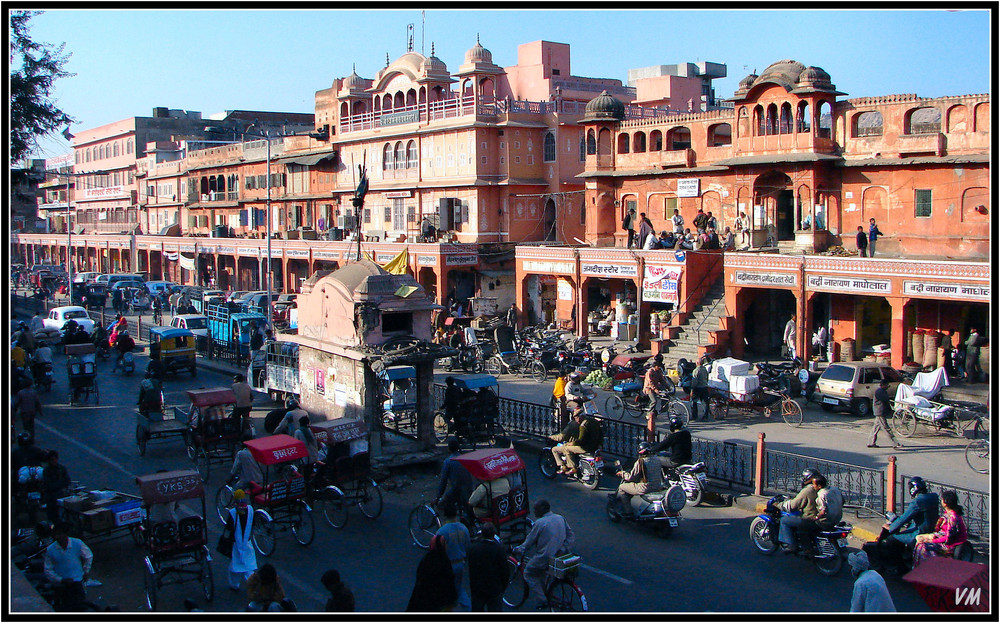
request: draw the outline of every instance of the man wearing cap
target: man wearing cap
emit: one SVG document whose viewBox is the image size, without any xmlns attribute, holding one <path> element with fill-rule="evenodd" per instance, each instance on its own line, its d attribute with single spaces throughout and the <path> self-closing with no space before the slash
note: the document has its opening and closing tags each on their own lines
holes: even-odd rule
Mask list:
<svg viewBox="0 0 1000 623">
<path fill-rule="evenodd" d="M 870 568 L 868 556 L 863 550 L 848 555 L 848 562 L 852 575 L 855 579 L 851 603 L 850 612 L 896 612 L 891 596 L 881 575 Z"/>
<path fill-rule="evenodd" d="M 232 590 L 239 591 L 241 582 L 245 581 L 257 568 L 257 564 L 252 539 L 253 509 L 249 504 L 245 492 L 241 489 L 237 489 L 234 493 L 235 506 L 229 512 L 226 522 L 224 534 L 232 534 L 233 544 L 230 560 L 228 584 Z"/>
</svg>

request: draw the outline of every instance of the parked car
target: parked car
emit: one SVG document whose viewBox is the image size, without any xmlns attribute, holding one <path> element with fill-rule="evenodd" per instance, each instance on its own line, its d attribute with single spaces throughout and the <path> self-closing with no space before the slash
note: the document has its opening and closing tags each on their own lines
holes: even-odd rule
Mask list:
<svg viewBox="0 0 1000 623">
<path fill-rule="evenodd" d="M 249 291 L 232 291 L 226 298 L 226 303 L 232 302 L 236 302 L 245 295 L 249 293 Z"/>
<path fill-rule="evenodd" d="M 43 319 L 43 327 L 47 329 L 53 329 L 63 332 L 66 323 L 73 320 L 88 333 L 92 333 L 94 329 L 94 321 L 90 318 L 86 309 L 80 306 L 64 306 L 51 309 L 47 318 Z"/>
<path fill-rule="evenodd" d="M 75 275 L 73 280 L 75 284 L 86 284 L 94 281 L 101 273 L 97 272 L 81 272 L 73 274 Z"/>
<path fill-rule="evenodd" d="M 95 281 L 107 286 L 110 289 L 117 281 L 136 281 L 142 283 L 146 283 L 143 275 L 135 273 L 131 274 L 119 274 L 102 274 L 96 277 Z"/>
<path fill-rule="evenodd" d="M 177 284 L 169 281 L 150 281 L 145 284 L 150 294 L 157 297 L 164 289 L 168 290 Z"/>
<path fill-rule="evenodd" d="M 139 289 L 144 290 L 148 292 L 143 282 L 135 280 L 117 280 L 109 287 L 109 293 L 112 294 L 117 290 L 128 288 Z"/>
<path fill-rule="evenodd" d="M 208 334 L 207 316 L 199 314 L 183 314 L 172 317 L 169 327 L 187 329 L 200 338 L 205 338 Z"/>
<path fill-rule="evenodd" d="M 824 410 L 831 411 L 840 408 L 845 408 L 862 417 L 870 416 L 872 412 L 872 399 L 882 379 L 887 379 L 890 384 L 888 390 L 890 396 L 894 396 L 897 385 L 903 380 L 898 371 L 885 363 L 864 361 L 831 363 L 818 379 L 813 399 L 819 402 Z"/>
</svg>

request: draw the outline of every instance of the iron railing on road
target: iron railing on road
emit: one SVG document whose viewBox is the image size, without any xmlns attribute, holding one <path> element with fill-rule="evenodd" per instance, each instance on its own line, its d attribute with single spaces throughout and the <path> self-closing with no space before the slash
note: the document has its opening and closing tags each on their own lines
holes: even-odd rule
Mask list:
<svg viewBox="0 0 1000 623">
<path fill-rule="evenodd" d="M 990 501 L 988 493 L 928 480 L 924 478 L 929 490 L 940 494 L 946 490 L 954 490 L 957 495 L 959 504 L 963 509 L 963 517 L 969 536 L 986 544 L 990 544 Z M 897 499 L 892 502 L 896 513 L 900 513 L 904 510 L 908 502 L 908 489 L 907 484 L 912 476 L 907 476 L 900 474 L 897 479 Z"/>
<path fill-rule="evenodd" d="M 692 460 L 705 462 L 707 475 L 714 480 L 727 483 L 730 487 L 752 489 L 754 480 L 754 470 L 756 449 L 753 444 L 719 441 L 692 437 Z"/>
<path fill-rule="evenodd" d="M 839 488 L 843 495 L 845 508 L 853 507 L 859 511 L 858 515 L 865 511 L 875 515 L 881 515 L 884 509 L 885 497 L 885 478 L 881 470 L 769 449 L 765 449 L 765 472 L 764 489 L 770 492 L 796 494 L 802 489 L 801 474 L 806 468 L 815 468 L 827 477 L 829 483 Z"/>
</svg>

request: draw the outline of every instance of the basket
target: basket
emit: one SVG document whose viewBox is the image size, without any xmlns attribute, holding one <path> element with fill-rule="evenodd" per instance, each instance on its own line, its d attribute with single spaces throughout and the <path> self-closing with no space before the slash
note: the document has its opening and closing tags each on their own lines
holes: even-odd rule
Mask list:
<svg viewBox="0 0 1000 623">
<path fill-rule="evenodd" d="M 557 579 L 562 579 L 576 577 L 579 571 L 582 560 L 579 555 L 571 554 L 567 554 L 554 557 L 550 565 L 550 570 L 553 577 Z"/>
</svg>

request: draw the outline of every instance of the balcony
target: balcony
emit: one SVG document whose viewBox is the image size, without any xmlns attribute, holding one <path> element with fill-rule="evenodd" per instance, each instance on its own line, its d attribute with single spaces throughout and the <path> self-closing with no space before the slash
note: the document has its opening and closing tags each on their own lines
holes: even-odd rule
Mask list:
<svg viewBox="0 0 1000 623">
<path fill-rule="evenodd" d="M 901 156 L 903 155 L 917 153 L 932 153 L 937 156 L 943 155 L 945 148 L 945 135 L 939 132 L 919 134 L 903 134 L 898 137 L 899 152 Z"/>
<path fill-rule="evenodd" d="M 661 168 L 678 167 L 690 167 L 694 166 L 695 156 L 694 150 L 690 148 L 660 152 L 660 156 L 658 164 Z"/>
</svg>

